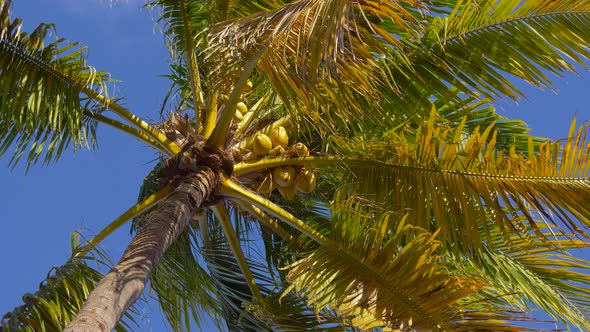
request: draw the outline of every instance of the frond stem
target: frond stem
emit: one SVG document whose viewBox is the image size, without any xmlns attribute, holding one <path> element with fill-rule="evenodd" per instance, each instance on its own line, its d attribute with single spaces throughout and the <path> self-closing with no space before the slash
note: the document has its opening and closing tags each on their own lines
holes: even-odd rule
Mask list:
<svg viewBox="0 0 590 332">
<path fill-rule="evenodd" d="M 230 125 L 235 113 L 232 111 L 236 109 L 241 94 L 251 74 L 256 67 L 258 61 L 266 51 L 270 44 L 268 43 L 263 47 L 249 60 L 241 74 L 228 100 L 224 105 L 221 113 L 221 117 L 219 118 L 211 136 L 207 141 L 207 145 L 216 147 L 223 150 L 226 138 Z"/>
<path fill-rule="evenodd" d="M 264 303 L 264 298 L 257 285 L 254 277 L 248 266 L 247 262 L 240 246 L 240 243 L 231 223 L 230 218 L 225 208 L 222 203 L 217 203 L 210 208 L 218 218 L 231 249 L 242 272 L 251 291 L 254 296 L 261 305 Z"/>
<path fill-rule="evenodd" d="M 82 248 L 74 255 L 78 257 L 82 256 L 92 249 L 99 243 L 124 224 L 129 220 L 145 212 L 156 204 L 167 197 L 172 191 L 172 187 L 169 185 L 166 186 L 130 208 L 114 220 L 96 235 Z"/>
<path fill-rule="evenodd" d="M 261 160 L 251 163 L 243 162 L 239 163 L 234 166 L 234 175 L 238 176 L 253 172 L 264 170 L 281 166 L 293 166 L 297 165 L 302 166 L 307 165 L 336 164 L 346 162 L 345 158 L 333 156 L 308 156 L 306 157 L 281 157 L 261 159 Z"/>
<path fill-rule="evenodd" d="M 195 121 L 195 125 L 197 132 L 201 132 L 201 113 L 205 108 L 203 104 L 203 96 L 201 88 L 200 75 L 192 38 L 192 31 L 189 18 L 189 15 L 187 11 L 186 0 L 180 0 L 179 2 L 180 10 L 182 17 L 184 29 L 184 39 L 186 51 L 187 52 L 186 57 L 188 58 L 191 80 L 191 88 L 194 101 Z"/>
<path fill-rule="evenodd" d="M 243 201 L 237 200 L 238 205 L 247 212 L 256 218 L 267 227 L 269 228 L 288 243 L 292 243 L 294 240 L 293 236 L 286 230 L 275 220 L 271 218 L 263 211 L 254 205 Z"/>
<path fill-rule="evenodd" d="M 180 151 L 180 147 L 166 137 L 164 133 L 150 125 L 137 116 L 127 110 L 107 97 L 105 97 L 94 90 L 85 86 L 82 90 L 86 95 L 104 105 L 116 114 L 128 121 L 162 144 L 170 153 L 168 154 L 176 154 Z"/>
<path fill-rule="evenodd" d="M 172 156 L 169 150 L 162 146 L 161 143 L 155 140 L 142 131 L 127 125 L 114 119 L 110 118 L 100 114 L 85 110 L 84 115 L 89 117 L 97 121 L 108 125 L 112 127 L 128 134 L 149 145 L 158 150 L 162 153 L 168 156 Z"/>
<path fill-rule="evenodd" d="M 237 199 L 238 199 L 258 207 L 265 212 L 276 217 L 280 220 L 288 224 L 303 233 L 322 246 L 332 250 L 338 250 L 337 244 L 333 241 L 327 238 L 304 222 L 271 201 L 253 192 L 247 190 L 237 183 L 229 179 L 224 179 L 220 186 L 220 192 L 224 195 Z"/>
</svg>

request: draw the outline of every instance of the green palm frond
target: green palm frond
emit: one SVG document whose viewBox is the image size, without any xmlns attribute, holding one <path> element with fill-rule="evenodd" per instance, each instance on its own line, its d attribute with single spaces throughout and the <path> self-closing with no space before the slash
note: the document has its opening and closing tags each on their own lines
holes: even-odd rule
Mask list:
<svg viewBox="0 0 590 332">
<path fill-rule="evenodd" d="M 210 224 L 210 247 L 202 250 L 209 270 L 217 287 L 216 293 L 222 304 L 224 317 L 230 331 L 312 331 L 316 330 L 329 331 L 339 331 L 343 330 L 340 319 L 335 316 L 333 312 L 323 311 L 318 315 L 300 298 L 290 295 L 283 296 L 284 285 L 279 276 L 280 271 L 266 265 L 262 260 L 263 253 L 259 251 L 259 244 L 247 239 L 243 231 L 238 235 L 242 243 L 243 252 L 247 254 L 246 261 L 264 298 L 262 303 L 256 300 L 252 294 L 237 262 L 231 252 L 230 247 L 216 224 Z"/>
<path fill-rule="evenodd" d="M 94 130 L 96 122 L 82 114 L 85 102 L 81 95 L 81 90 L 97 88 L 105 92 L 106 73 L 97 71 L 85 63 L 84 49 L 62 38 L 46 44 L 48 33 L 53 30 L 53 25 L 41 24 L 30 34 L 21 31 L 21 19 L 10 19 L 9 12 L 10 2 L 1 1 L 0 6 L 0 71 L 0 97 L 2 101 L 0 111 L 0 157 L 13 147 L 10 163 L 14 165 L 25 155 L 29 166 L 34 163 L 45 153 L 44 164 L 57 159 L 72 141 L 75 147 L 82 147 L 95 143 Z"/>
<path fill-rule="evenodd" d="M 491 105 L 488 100 L 471 97 L 458 98 L 457 95 L 460 93 L 458 89 L 450 89 L 450 94 L 448 98 L 435 100 L 432 104 L 437 110 L 440 115 L 440 120 L 447 125 L 453 127 L 460 125 L 464 117 L 467 117 L 464 127 L 466 134 L 471 134 L 478 128 L 486 128 L 493 124 L 492 130 L 496 132 L 496 148 L 501 149 L 508 150 L 511 146 L 515 146 L 517 152 L 527 152 L 529 147 L 530 129 L 524 121 L 515 119 L 510 119 L 497 113 L 495 107 Z M 541 137 L 532 137 L 534 145 L 537 146 L 548 139 Z"/>
<path fill-rule="evenodd" d="M 353 326 L 364 330 L 382 327 L 393 329 L 414 328 L 420 330 L 471 330 L 510 331 L 519 329 L 507 321 L 520 318 L 505 308 L 488 305 L 488 300 L 482 299 L 477 303 L 469 302 L 485 285 L 484 281 L 472 275 L 453 274 L 447 269 L 443 259 L 436 253 L 441 243 L 435 239 L 437 235 L 407 224 L 403 218 L 392 213 L 366 208 L 365 203 L 352 198 L 332 204 L 332 231 L 328 237 L 338 245 L 337 250 L 321 247 L 289 267 L 289 278 L 292 285 L 287 289 L 305 297 L 316 310 L 331 308 L 338 314 L 349 319 Z"/>
<path fill-rule="evenodd" d="M 455 10 L 447 16 L 436 18 L 418 39 L 408 38 L 406 44 L 410 67 L 417 73 L 416 77 L 423 81 L 439 80 L 458 87 L 465 93 L 472 94 L 473 89 L 492 99 L 504 97 L 517 98 L 523 94 L 511 81 L 514 76 L 540 87 L 554 87 L 547 75 L 548 72 L 560 75 L 565 71 L 574 71 L 574 65 L 578 64 L 586 67 L 585 60 L 589 58 L 590 33 L 586 27 L 590 24 L 590 2 L 570 0 L 559 1 L 537 0 L 522 2 L 509 0 L 493 1 L 457 1 Z M 398 72 L 395 68 L 401 65 L 394 58 L 389 62 L 394 70 L 393 80 Z"/>
<path fill-rule="evenodd" d="M 364 132 L 363 136 L 369 138 L 377 138 L 393 128 L 403 131 L 408 135 L 415 132 L 430 115 L 432 108 L 436 108 L 439 114 L 437 121 L 450 126 L 457 126 L 462 122 L 463 117 L 467 116 L 467 120 L 464 126 L 465 133 L 470 134 L 477 128 L 486 128 L 494 123 L 493 130 L 497 131 L 496 146 L 502 149 L 508 149 L 514 144 L 517 151 L 525 153 L 528 149 L 529 133 L 530 129 L 524 121 L 508 118 L 499 114 L 489 100 L 473 96 L 464 95 L 458 88 L 445 88 L 438 98 L 431 100 L 430 95 L 416 96 L 413 103 L 403 101 L 408 97 L 404 92 L 400 97 L 397 92 L 386 94 L 382 103 L 384 112 L 388 115 L 384 116 L 379 124 L 363 123 L 363 119 L 356 120 L 361 126 L 373 129 L 369 132 Z M 548 139 L 540 137 L 532 137 L 535 146 Z"/>
<path fill-rule="evenodd" d="M 554 227 L 562 233 L 573 233 L 580 236 L 589 236 L 584 230 L 590 223 L 589 189 L 590 153 L 586 134 L 588 129 L 587 125 L 577 130 L 574 122 L 565 146 L 561 147 L 559 143 L 544 142 L 535 148 L 531 137 L 528 154 L 517 153 L 514 147 L 506 151 L 496 149 L 496 133 L 491 131 L 492 125 L 482 132 L 476 130 L 470 135 L 465 135 L 463 129 L 466 119 L 455 129 L 436 124 L 434 114 L 419 130 L 415 137 L 408 140 L 404 134 L 391 132 L 381 140 L 336 140 L 343 154 L 352 158 L 346 163 L 349 186 L 342 188 L 345 192 L 350 191 L 386 205 L 389 210 L 410 210 L 409 223 L 430 230 L 441 229 L 441 239 L 457 250 L 480 246 L 483 240 L 489 240 L 489 233 L 481 239 L 479 231 L 482 226 L 485 231 L 488 226 L 477 222 L 486 220 L 488 208 L 500 229 L 512 229 L 524 236 L 529 236 L 527 228 L 542 239 L 546 236 L 540 232 L 538 224 Z M 523 220 L 513 218 L 522 215 Z"/>
<path fill-rule="evenodd" d="M 204 109 L 204 100 L 201 68 L 199 68 L 200 58 L 199 60 L 200 49 L 206 47 L 206 43 L 204 31 L 209 23 L 208 5 L 202 1 L 192 0 L 180 0 L 176 1 L 166 0 L 159 0 L 146 4 L 146 7 L 157 7 L 160 11 L 159 23 L 163 28 L 163 33 L 166 38 L 173 64 L 172 69 L 178 74 L 183 74 L 179 79 L 186 84 L 179 86 L 179 92 L 183 92 L 183 87 L 190 92 L 189 98 L 182 99 L 188 104 L 186 106 L 194 110 L 196 126 L 200 128 L 205 120 Z"/>
<path fill-rule="evenodd" d="M 162 32 L 166 38 L 172 58 L 185 60 L 186 53 L 191 45 L 198 48 L 203 47 L 204 38 L 201 34 L 208 24 L 209 16 L 206 5 L 203 1 L 187 0 L 178 1 L 168 0 L 159 0 L 147 3 L 145 7 L 154 9 L 158 11 L 158 22 L 162 28 Z"/>
<path fill-rule="evenodd" d="M 108 268 L 110 264 L 105 253 L 97 248 L 87 252 L 83 255 L 78 255 L 79 250 L 84 247 L 80 241 L 78 234 L 73 234 L 72 239 L 72 256 L 64 265 L 54 267 L 48 274 L 46 279 L 40 284 L 38 291 L 33 294 L 25 294 L 23 298 L 24 304 L 5 314 L 0 321 L 0 331 L 5 332 L 19 331 L 38 332 L 46 332 L 61 331 L 77 314 L 89 294 L 104 275 L 88 263 L 93 263 L 102 268 Z M 132 307 L 115 328 L 116 332 L 131 331 L 136 324 L 134 317 L 137 313 L 137 309 Z"/>
<path fill-rule="evenodd" d="M 559 239 L 524 239 L 518 234 L 510 234 L 510 241 L 505 241 L 505 232 L 491 225 L 492 232 L 493 246 L 486 246 L 472 256 L 467 258 L 467 262 L 463 259 L 451 258 L 450 265 L 458 263 L 473 267 L 481 277 L 486 279 L 490 285 L 500 293 L 511 294 L 519 301 L 523 309 L 530 304 L 547 313 L 557 321 L 566 324 L 568 328 L 589 329 L 590 287 L 590 279 L 587 273 L 590 265 L 588 261 L 572 256 L 572 253 L 589 246 L 588 242 L 567 239 L 565 236 L 554 231 L 552 233 Z M 551 229 L 543 229 L 543 233 L 551 233 Z"/>
<path fill-rule="evenodd" d="M 246 309 L 248 306 L 252 307 L 257 304 L 239 267 L 218 225 L 212 225 L 209 222 L 210 228 L 209 248 L 203 248 L 202 253 L 207 263 L 207 267 L 214 281 L 216 288 L 216 295 L 221 303 L 222 313 L 229 330 L 246 331 L 268 330 L 268 326 Z M 266 289 L 274 283 L 264 266 L 248 260 L 249 266 L 253 272 L 257 283 L 262 290 Z"/>
<path fill-rule="evenodd" d="M 293 120 L 302 125 L 309 121 L 317 128 L 325 127 L 327 132 L 341 127 L 343 131 L 351 127 L 349 119 L 362 116 L 379 121 L 381 113 L 378 107 L 367 113 L 368 106 L 378 106 L 379 96 L 379 87 L 383 87 L 385 74 L 381 72 L 376 60 L 376 53 L 385 51 L 385 45 L 395 45 L 399 43 L 396 37 L 380 28 L 373 20 L 393 20 L 403 29 L 416 19 L 399 3 L 405 3 L 420 6 L 420 1 L 402 1 L 374 2 L 370 1 L 300 0 L 288 4 L 277 10 L 254 15 L 215 26 L 210 33 L 206 59 L 212 71 L 212 82 L 228 82 L 236 79 L 248 61 L 258 56 L 257 70 L 272 83 L 275 90 L 294 116 Z"/>
</svg>

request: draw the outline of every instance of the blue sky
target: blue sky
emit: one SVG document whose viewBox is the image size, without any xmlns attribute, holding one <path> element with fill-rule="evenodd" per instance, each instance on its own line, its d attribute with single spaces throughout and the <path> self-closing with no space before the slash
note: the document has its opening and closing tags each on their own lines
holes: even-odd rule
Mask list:
<svg viewBox="0 0 590 332">
<path fill-rule="evenodd" d="M 89 237 L 135 203 L 140 184 L 153 165 L 156 155 L 150 148 L 107 127 L 99 127 L 99 149 L 95 151 L 78 151 L 74 156 L 67 152 L 58 163 L 45 167 L 33 167 L 26 176 L 22 166 L 10 171 L 7 166 L 7 158 L 0 160 L 0 221 L 1 227 L 0 248 L 3 258 L 0 276 L 0 316 L 22 302 L 20 297 L 27 292 L 34 292 L 52 266 L 64 263 L 70 254 L 70 237 L 72 232 L 81 229 Z M 25 30 L 29 31 L 41 22 L 56 24 L 58 34 L 89 47 L 89 63 L 98 69 L 110 72 L 114 78 L 120 80 L 116 85 L 116 94 L 126 96 L 125 103 L 131 111 L 147 119 L 157 120 L 161 101 L 168 87 L 167 80 L 158 76 L 167 73 L 167 53 L 149 11 L 139 9 L 143 0 L 116 1 L 114 8 L 109 8 L 107 0 L 29 0 L 13 2 L 13 16 L 24 18 Z M 572 117 L 577 114 L 579 122 L 590 120 L 588 97 L 590 93 L 590 73 L 581 70 L 582 77 L 571 75 L 555 80 L 560 92 L 556 93 L 526 88 L 527 98 L 517 104 L 507 100 L 500 103 L 499 112 L 510 117 L 523 119 L 531 125 L 534 134 L 555 138 L 566 137 Z M 114 260 L 118 259 L 130 239 L 128 228 L 124 227 L 104 242 Z M 165 331 L 161 315 L 147 307 L 139 331 Z"/>
</svg>

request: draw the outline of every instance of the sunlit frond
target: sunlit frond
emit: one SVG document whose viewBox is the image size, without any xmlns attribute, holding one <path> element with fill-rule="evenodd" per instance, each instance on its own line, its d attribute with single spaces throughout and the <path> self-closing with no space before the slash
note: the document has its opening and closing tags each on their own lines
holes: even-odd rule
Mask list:
<svg viewBox="0 0 590 332">
<path fill-rule="evenodd" d="M 0 331 L 7 332 L 13 331 L 46 332 L 61 331 L 77 314 L 89 294 L 103 277 L 101 272 L 88 264 L 95 264 L 102 269 L 108 268 L 110 264 L 104 251 L 96 248 L 81 255 L 77 255 L 83 247 L 78 234 L 73 234 L 72 239 L 72 256 L 64 265 L 53 267 L 44 281 L 40 283 L 39 290 L 32 294 L 25 294 L 22 299 L 24 304 L 5 314 L 0 321 Z M 133 327 L 137 325 L 134 318 L 137 314 L 137 308 L 131 308 L 115 328 L 117 332 L 133 330 Z"/>
<path fill-rule="evenodd" d="M 496 133 L 491 131 L 492 125 L 482 132 L 477 130 L 469 136 L 464 135 L 463 128 L 466 118 L 456 129 L 435 124 L 434 114 L 419 130 L 415 137 L 410 140 L 403 134 L 391 132 L 381 140 L 336 140 L 343 154 L 351 157 L 351 161 L 346 163 L 350 186 L 342 188 L 344 192 L 356 193 L 383 204 L 390 210 L 410 211 L 409 222 L 426 229 L 440 229 L 442 241 L 450 243 L 457 250 L 481 246 L 480 227 L 486 229 L 488 225 L 477 222 L 487 220 L 489 210 L 493 219 L 501 229 L 512 229 L 524 236 L 534 235 L 544 239 L 544 234 L 540 233 L 538 224 L 556 228 L 560 232 L 588 236 L 584 229 L 590 225 L 589 187 L 590 155 L 589 143 L 586 136 L 588 124 L 576 130 L 574 122 L 565 146 L 561 147 L 559 143 L 544 142 L 535 148 L 531 138 L 528 154 L 517 153 L 514 147 L 506 151 L 496 149 Z M 514 217 L 523 216 L 522 220 Z"/>
<path fill-rule="evenodd" d="M 331 308 L 340 315 L 350 318 L 353 326 L 365 330 L 379 327 L 394 328 L 414 328 L 420 330 L 471 330 L 510 331 L 519 329 L 506 321 L 519 318 L 505 308 L 486 306 L 487 301 L 469 305 L 463 302 L 479 292 L 486 284 L 484 280 L 471 275 L 451 274 L 437 251 L 441 243 L 435 239 L 437 235 L 407 224 L 403 216 L 366 207 L 364 203 L 352 198 L 332 205 L 332 230 L 329 236 L 339 247 L 335 250 L 321 247 L 289 267 L 288 277 L 292 284 L 289 289 L 306 298 L 316 309 Z"/>
<path fill-rule="evenodd" d="M 94 129 L 97 124 L 94 120 L 83 115 L 85 101 L 81 96 L 81 90 L 97 88 L 104 91 L 107 78 L 106 73 L 97 71 L 85 63 L 84 48 L 63 39 L 47 42 L 48 36 L 53 30 L 53 25 L 41 24 L 30 34 L 21 31 L 21 19 L 10 19 L 9 12 L 10 2 L 0 2 L 0 101 L 0 157 L 12 149 L 10 163 L 14 165 L 24 156 L 28 165 L 36 163 L 44 153 L 43 163 L 48 163 L 58 158 L 71 142 L 75 147 L 84 147 L 95 143 Z"/>
<path fill-rule="evenodd" d="M 379 105 L 379 88 L 385 88 L 383 79 L 385 74 L 381 73 L 376 61 L 376 54 L 385 50 L 385 45 L 395 45 L 399 43 L 397 37 L 381 29 L 374 21 L 393 20 L 402 30 L 416 20 L 400 3 L 418 6 L 422 4 L 418 1 L 372 1 L 300 0 L 288 4 L 277 10 L 254 15 L 215 26 L 209 35 L 209 45 L 206 58 L 213 72 L 212 81 L 226 82 L 236 78 L 250 59 L 260 55 L 257 70 L 271 81 L 275 90 L 294 116 L 294 121 L 303 124 L 304 120 L 317 123 L 316 128 L 324 128 L 326 133 L 340 126 L 344 128 L 350 127 L 348 118 L 362 116 L 379 120 L 380 114 L 378 106 L 368 112 L 366 107 Z"/>
<path fill-rule="evenodd" d="M 209 10 L 211 17 L 211 23 L 217 23 L 225 21 L 250 16 L 262 12 L 267 12 L 276 10 L 290 2 L 289 0 L 230 0 L 232 1 L 224 0 L 211 0 Z"/>
<path fill-rule="evenodd" d="M 524 121 L 508 118 L 499 114 L 488 100 L 472 97 L 457 98 L 457 94 L 460 93 L 458 89 L 451 89 L 449 97 L 444 99 L 440 98 L 434 101 L 431 105 L 436 108 L 440 115 L 440 121 L 445 122 L 446 125 L 452 127 L 460 125 L 464 117 L 468 117 L 463 127 L 467 135 L 471 134 L 478 128 L 486 128 L 492 125 L 492 130 L 496 132 L 496 148 L 508 150 L 511 146 L 515 146 L 516 152 L 527 152 L 529 147 L 530 129 Z M 546 141 L 548 139 L 541 137 L 532 137 L 534 146 Z"/>
<path fill-rule="evenodd" d="M 403 71 L 418 73 L 411 76 L 425 82 L 440 81 L 457 87 L 470 95 L 474 90 L 494 100 L 506 96 L 516 99 L 523 94 L 513 83 L 514 76 L 540 87 L 554 87 L 547 75 L 548 72 L 561 76 L 564 71 L 574 71 L 574 64 L 585 66 L 590 54 L 590 33 L 587 28 L 590 23 L 590 2 L 573 0 L 555 1 L 540 0 L 526 1 L 499 0 L 501 1 L 457 1 L 455 10 L 446 16 L 436 18 L 427 29 L 416 38 L 407 38 L 405 47 L 407 56 L 410 61 L 407 67 L 392 56 L 389 61 L 393 79 Z"/>
<path fill-rule="evenodd" d="M 552 316 L 556 321 L 566 324 L 568 328 L 589 329 L 590 281 L 587 272 L 590 265 L 587 261 L 571 255 L 590 246 L 587 242 L 569 239 L 565 236 L 549 229 L 541 229 L 546 234 L 551 234 L 558 239 L 524 239 L 518 234 L 512 233 L 506 241 L 506 233 L 511 233 L 508 229 L 503 231 L 490 224 L 490 231 L 493 245 L 485 247 L 465 259 L 455 257 L 451 257 L 450 265 L 457 263 L 477 273 L 501 294 L 512 294 L 511 297 L 520 302 L 520 306 L 524 309 L 530 304 Z"/>
</svg>

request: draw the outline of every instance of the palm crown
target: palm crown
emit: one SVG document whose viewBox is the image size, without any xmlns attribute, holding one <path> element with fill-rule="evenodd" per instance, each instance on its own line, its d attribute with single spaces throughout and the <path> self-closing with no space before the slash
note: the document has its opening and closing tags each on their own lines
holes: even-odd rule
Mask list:
<svg viewBox="0 0 590 332">
<path fill-rule="evenodd" d="M 334 0 L 264 1 L 217 1 L 161 0 L 146 4 L 157 12 L 170 54 L 171 86 L 163 122 L 150 125 L 129 112 L 107 93 L 109 75 L 86 65 L 83 52 L 65 39 L 46 44 L 47 24 L 28 34 L 20 31 L 20 20 L 9 16 L 10 2 L 3 1 L 0 22 L 0 152 L 14 164 L 24 159 L 28 166 L 57 159 L 66 148 L 93 145 L 98 123 L 110 125 L 154 147 L 163 157 L 142 185 L 139 202 L 87 243 L 74 242 L 72 258 L 55 272 L 25 304 L 3 317 L 2 330 L 58 330 L 80 331 L 111 330 L 149 281 L 170 324 L 179 331 L 209 315 L 232 330 L 376 329 L 521 331 L 530 304 L 570 327 L 589 329 L 588 302 L 590 277 L 584 272 L 589 263 L 569 254 L 588 245 L 587 227 L 590 222 L 590 152 L 586 126 L 573 125 L 563 144 L 528 135 L 526 124 L 497 115 L 490 103 L 504 96 L 516 99 L 522 94 L 513 82 L 516 77 L 543 88 L 552 86 L 547 73 L 562 74 L 588 59 L 590 7 L 589 1 L 350 1 Z M 104 277 L 87 265 L 88 260 L 104 258 L 95 245 L 131 218 L 136 235 L 120 262 Z M 133 319 L 133 309 L 115 328 L 125 330 Z"/>
</svg>

